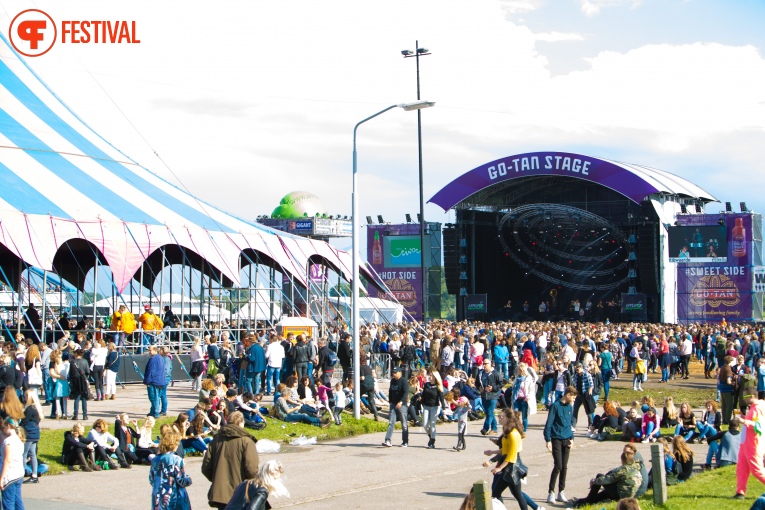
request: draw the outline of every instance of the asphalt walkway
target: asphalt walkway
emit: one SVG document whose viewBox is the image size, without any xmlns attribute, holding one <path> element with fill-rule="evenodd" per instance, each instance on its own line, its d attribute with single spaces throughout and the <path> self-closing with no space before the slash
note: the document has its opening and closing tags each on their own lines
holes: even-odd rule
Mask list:
<svg viewBox="0 0 765 510">
<path fill-rule="evenodd" d="M 426 450 L 427 438 L 421 429 L 410 429 L 410 448 L 385 448 L 381 446 L 385 434 L 378 433 L 326 442 L 306 447 L 283 446 L 280 453 L 262 455 L 260 460 L 279 459 L 285 467 L 285 484 L 292 494 L 289 499 L 271 499 L 274 508 L 296 507 L 315 509 L 361 508 L 366 509 L 414 508 L 425 509 L 457 508 L 474 481 L 491 479 L 490 469 L 480 466 L 486 458 L 483 451 L 494 447 L 487 438 L 480 435 L 482 422 L 476 421 L 468 424 L 466 451 L 456 452 L 452 448 L 456 443 L 456 425 L 439 424 L 436 450 Z M 38 485 L 24 485 L 22 493 L 27 509 L 91 510 L 108 508 L 130 510 L 149 507 L 151 491 L 147 466 L 135 466 L 131 469 L 90 473 L 75 472 L 43 477 Z M 586 496 L 589 480 L 596 474 L 618 466 L 623 442 L 598 442 L 584 437 L 584 429 L 579 426 L 570 460 L 566 496 Z M 549 477 L 553 464 L 551 454 L 546 450 L 542 434 L 546 413 L 541 412 L 531 417 L 521 457 L 529 467 L 528 483 L 522 489 L 546 508 L 565 508 L 562 504 L 549 506 L 545 501 Z M 115 401 L 89 402 L 89 425 L 97 418 L 103 417 L 111 421 L 121 411 L 141 419 L 149 408 L 144 386 L 133 385 L 119 391 Z M 201 457 L 186 458 L 186 469 L 194 481 L 189 491 L 193 509 L 206 508 L 209 483 L 201 474 Z M 186 381 L 169 389 L 170 415 L 176 414 L 193 406 L 197 398 Z M 71 427 L 71 421 L 45 420 L 41 426 L 51 428 Z M 706 445 L 694 445 L 697 463 L 706 455 Z M 649 445 L 638 444 L 639 450 L 648 463 L 650 458 Z M 506 501 L 508 508 L 516 507 L 511 495 L 507 494 Z M 395 431 L 393 445 L 401 443 L 400 431 Z M 685 383 L 710 384 L 701 377 L 700 381 L 689 380 Z M 579 423 L 587 423 L 581 415 Z M 269 427 L 278 424 L 271 420 Z"/>
</svg>

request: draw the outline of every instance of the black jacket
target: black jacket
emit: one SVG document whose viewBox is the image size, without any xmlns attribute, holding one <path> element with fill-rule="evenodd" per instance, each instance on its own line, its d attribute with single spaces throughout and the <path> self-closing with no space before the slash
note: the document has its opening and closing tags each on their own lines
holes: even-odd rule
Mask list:
<svg viewBox="0 0 765 510">
<path fill-rule="evenodd" d="M 337 355 L 341 365 L 346 366 L 351 365 L 352 352 L 351 343 L 346 341 L 341 341 L 338 346 Z"/>
<path fill-rule="evenodd" d="M 261 510 L 270 509 L 271 507 L 267 500 L 269 495 L 268 490 L 249 481 L 245 481 L 237 486 L 231 499 L 224 510 Z"/>
<path fill-rule="evenodd" d="M 483 376 L 486 372 L 482 369 L 478 371 L 476 379 L 476 388 L 480 390 L 483 398 L 490 400 L 498 399 L 499 394 L 502 389 L 502 378 L 496 370 L 492 370 L 488 375 L 486 382 L 484 386 Z M 492 386 L 492 391 L 486 391 L 485 386 Z"/>
<path fill-rule="evenodd" d="M 127 436 L 126 432 L 122 428 L 122 423 L 120 420 L 116 420 L 115 425 L 115 436 L 118 441 L 119 445 L 119 449 L 124 452 L 128 450 L 128 444 L 132 444 L 136 446 L 136 441 L 140 436 L 135 429 L 129 426 L 127 427 L 129 430 L 132 437 L 130 442 L 127 441 Z"/>
<path fill-rule="evenodd" d="M 442 408 L 446 408 L 443 392 L 439 390 L 437 386 L 429 382 L 427 382 L 423 388 L 421 398 L 421 405 L 428 407 L 434 407 L 440 404 Z"/>
<path fill-rule="evenodd" d="M 409 391 L 409 383 L 403 376 L 398 379 L 391 377 L 389 389 L 389 403 L 391 408 L 394 408 L 400 401 L 404 406 L 408 405 Z"/>
<path fill-rule="evenodd" d="M 294 363 L 308 363 L 310 356 L 310 346 L 304 342 L 298 341 L 294 346 L 291 351 L 292 357 Z"/>
</svg>

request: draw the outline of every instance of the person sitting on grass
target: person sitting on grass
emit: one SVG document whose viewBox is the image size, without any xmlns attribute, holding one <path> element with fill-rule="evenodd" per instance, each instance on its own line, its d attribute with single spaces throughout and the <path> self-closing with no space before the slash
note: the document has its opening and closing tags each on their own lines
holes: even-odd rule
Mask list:
<svg viewBox="0 0 765 510">
<path fill-rule="evenodd" d="M 657 443 L 661 444 L 663 449 L 663 458 L 666 476 L 666 485 L 673 485 L 677 484 L 677 478 L 674 471 L 675 460 L 671 450 L 669 444 L 665 438 L 661 437 L 657 439 Z M 649 474 L 649 487 L 653 487 L 653 476 L 652 478 L 653 470 Z"/>
<path fill-rule="evenodd" d="M 737 463 L 742 437 L 740 428 L 741 420 L 737 417 L 733 417 L 730 422 L 728 431 L 719 432 L 715 435 L 707 438 L 709 444 L 709 448 L 704 469 L 712 469 L 712 457 L 717 458 L 716 467 L 723 467 Z"/>
<path fill-rule="evenodd" d="M 641 431 L 636 432 L 637 439 L 642 439 L 642 443 L 654 442 L 660 435 L 659 419 L 657 415 L 655 407 L 649 407 L 646 411 L 642 418 L 641 427 Z"/>
<path fill-rule="evenodd" d="M 706 439 L 719 433 L 722 423 L 722 413 L 718 410 L 716 401 L 709 400 L 705 403 L 706 411 L 703 413 L 701 421 L 697 421 L 698 437 L 695 439 L 696 443 L 701 443 Z"/>
<path fill-rule="evenodd" d="M 682 436 L 686 442 L 691 440 L 696 433 L 696 417 L 688 402 L 683 402 L 680 407 L 680 410 L 678 416 L 678 424 L 675 430 L 675 436 Z"/>
<path fill-rule="evenodd" d="M 590 492 L 586 498 L 575 500 L 572 507 L 577 508 L 606 501 L 617 501 L 621 499 L 634 497 L 642 483 L 640 464 L 635 458 L 635 445 L 625 445 L 621 457 L 621 465 L 605 474 L 600 474 L 590 481 Z"/>
<path fill-rule="evenodd" d="M 101 467 L 95 464 L 95 443 L 86 439 L 83 435 L 84 431 L 84 426 L 80 423 L 75 423 L 70 431 L 65 432 L 62 450 L 62 461 L 68 466 L 69 470 L 74 471 L 76 465 L 80 465 L 81 471 L 89 472 L 96 471 L 101 471 Z"/>
<path fill-rule="evenodd" d="M 143 426 L 137 429 L 138 441 L 135 453 L 141 461 L 150 463 L 159 452 L 158 450 L 159 444 L 152 440 L 153 429 L 155 424 L 155 420 L 152 416 L 148 416 L 144 422 Z"/>
<path fill-rule="evenodd" d="M 675 470 L 679 482 L 683 482 L 691 478 L 693 471 L 693 453 L 688 446 L 685 440 L 682 436 L 675 436 L 672 441 L 673 453 L 676 463 Z"/>
<path fill-rule="evenodd" d="M 665 404 L 663 408 L 662 419 L 661 417 L 660 426 L 663 428 L 667 428 L 676 427 L 678 424 L 678 411 L 674 403 L 673 397 L 669 396 L 665 400 Z"/>
<path fill-rule="evenodd" d="M 97 419 L 94 423 L 91 430 L 88 435 L 88 440 L 93 441 L 95 445 L 96 460 L 105 462 L 109 469 L 118 469 L 118 466 L 112 461 L 111 454 L 116 455 L 121 467 L 128 467 L 129 465 L 119 449 L 119 442 L 116 437 L 109 433 L 105 419 Z"/>
<path fill-rule="evenodd" d="M 276 402 L 273 409 L 276 418 L 286 422 L 299 422 L 311 424 L 325 428 L 329 426 L 328 416 L 321 420 L 314 416 L 301 412 L 301 405 L 291 405 L 288 400 L 291 393 L 290 388 L 285 388 Z"/>
<path fill-rule="evenodd" d="M 115 423 L 115 435 L 119 444 L 118 449 L 121 454 L 126 460 L 127 465 L 122 467 L 131 467 L 131 464 L 139 462 L 139 458 L 136 453 L 136 442 L 140 434 L 137 432 L 138 424 L 137 420 L 130 421 L 129 417 L 126 413 L 122 413 L 117 415 Z"/>
<path fill-rule="evenodd" d="M 631 407 L 628 412 L 622 428 L 622 441 L 626 441 L 629 442 L 637 438 L 638 431 L 642 430 L 642 419 L 638 414 L 638 409 L 635 407 Z"/>
<path fill-rule="evenodd" d="M 206 413 L 200 413 L 202 412 L 196 414 L 188 427 L 187 427 L 185 435 L 181 441 L 181 443 L 185 449 L 190 449 L 203 454 L 207 449 L 207 443 L 212 439 L 207 436 L 211 430 L 205 427 L 205 423 Z"/>
</svg>

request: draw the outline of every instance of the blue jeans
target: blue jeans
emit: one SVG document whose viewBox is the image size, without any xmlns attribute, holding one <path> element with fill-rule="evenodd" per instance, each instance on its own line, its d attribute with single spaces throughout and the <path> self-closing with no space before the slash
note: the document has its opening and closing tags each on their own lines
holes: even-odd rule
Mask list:
<svg viewBox="0 0 765 510">
<path fill-rule="evenodd" d="M 553 402 L 551 396 L 553 390 L 556 382 L 554 378 L 549 378 L 544 384 L 543 389 L 542 400 L 542 404 L 546 406 L 550 406 Z"/>
<path fill-rule="evenodd" d="M 312 385 L 314 384 L 314 378 L 313 373 L 314 369 L 314 365 L 313 363 L 309 361 L 307 367 L 307 374 L 310 380 Z"/>
<path fill-rule="evenodd" d="M 705 439 L 714 435 L 718 432 L 712 425 L 705 424 L 700 422 L 696 424 L 699 434 L 700 439 Z"/>
<path fill-rule="evenodd" d="M 679 435 L 683 435 L 684 439 L 688 442 L 692 437 L 694 435 L 695 431 L 694 429 L 685 429 L 681 424 L 677 424 L 675 432 L 675 436 Z"/>
<path fill-rule="evenodd" d="M 422 420 L 425 431 L 429 438 L 429 439 L 434 440 L 436 439 L 436 425 L 439 413 L 439 409 L 438 406 L 423 406 L 422 416 Z"/>
<path fill-rule="evenodd" d="M 497 399 L 486 399 L 482 397 L 481 399 L 482 405 L 485 411 L 485 420 L 483 426 L 483 430 L 486 431 L 492 430 L 492 431 L 496 432 L 498 427 L 497 421 L 494 413 L 497 403 Z"/>
<path fill-rule="evenodd" d="M 2 497 L 3 509 L 8 510 L 24 510 L 24 505 L 22 500 L 21 491 L 22 480 L 18 480 L 7 487 L 2 491 Z"/>
<path fill-rule="evenodd" d="M 316 425 L 320 425 L 320 420 L 314 416 L 311 416 L 297 412 L 286 414 L 284 421 L 287 422 L 301 422 Z"/>
<path fill-rule="evenodd" d="M 603 382 L 604 394 L 604 400 L 608 400 L 610 389 L 610 381 L 612 374 L 611 368 L 606 370 L 602 371 Z"/>
<path fill-rule="evenodd" d="M 653 422 L 649 422 L 646 427 L 646 433 L 645 437 L 642 436 L 642 430 L 637 432 L 636 433 L 636 438 L 640 438 L 651 437 L 653 432 L 655 429 L 655 425 Z M 658 432 L 654 437 L 659 437 L 659 436 Z"/>
<path fill-rule="evenodd" d="M 528 425 L 528 419 L 529 405 L 528 401 L 523 400 L 519 399 L 513 403 L 513 408 L 521 413 L 524 430 L 524 434 L 526 432 Z"/>
<path fill-rule="evenodd" d="M 53 398 L 51 405 L 51 412 L 50 417 L 55 418 L 57 411 L 57 401 L 60 408 L 59 410 L 62 416 L 67 416 L 67 405 L 68 397 L 63 397 L 61 398 Z"/>
<path fill-rule="evenodd" d="M 163 387 L 159 388 L 160 392 L 160 396 L 161 408 L 160 413 L 162 414 L 166 414 L 168 405 L 167 390 L 168 384 L 167 384 Z"/>
<path fill-rule="evenodd" d="M 717 456 L 719 451 L 720 445 L 718 441 L 714 441 L 709 444 L 709 447 L 706 459 L 706 465 L 712 465 L 712 459 Z M 718 458 L 718 464 L 719 462 L 719 456 Z"/>
<path fill-rule="evenodd" d="M 280 369 L 279 367 L 272 367 L 268 366 L 266 374 L 266 392 L 271 395 L 272 391 L 272 380 L 274 392 L 279 383 Z"/>
<path fill-rule="evenodd" d="M 150 401 L 150 410 L 148 414 L 158 419 L 161 406 L 161 399 L 162 387 L 153 385 L 147 385 L 147 389 L 148 397 Z M 76 403 L 75 408 L 76 410 Z"/>
<path fill-rule="evenodd" d="M 74 398 L 74 406 L 73 415 L 76 419 L 78 411 L 78 405 L 80 401 L 82 404 L 82 408 L 83 418 L 87 417 L 87 397 L 79 395 Z"/>
<path fill-rule="evenodd" d="M 188 448 L 192 448 L 197 451 L 201 453 L 206 452 L 207 448 L 207 444 L 201 438 L 197 437 L 192 439 L 183 439 L 182 442 L 184 449 Z"/>
<path fill-rule="evenodd" d="M 30 465 L 33 477 L 37 477 L 38 466 L 37 459 L 37 442 L 26 441 L 24 445 L 24 449 L 23 458 L 26 464 L 26 459 L 31 455 Z"/>
<path fill-rule="evenodd" d="M 45 401 L 49 403 L 53 401 L 53 396 L 54 382 L 50 376 L 49 369 L 43 367 L 42 371 L 43 381 L 43 386 L 45 394 Z"/>
<path fill-rule="evenodd" d="M 508 363 L 506 362 L 497 362 L 496 364 L 497 370 L 500 374 L 505 380 L 509 379 L 508 368 Z"/>
<path fill-rule="evenodd" d="M 241 378 L 241 385 L 242 393 L 250 392 L 254 394 L 258 392 L 253 391 L 254 382 L 254 378 L 255 374 L 253 373 L 245 373 Z"/>
</svg>

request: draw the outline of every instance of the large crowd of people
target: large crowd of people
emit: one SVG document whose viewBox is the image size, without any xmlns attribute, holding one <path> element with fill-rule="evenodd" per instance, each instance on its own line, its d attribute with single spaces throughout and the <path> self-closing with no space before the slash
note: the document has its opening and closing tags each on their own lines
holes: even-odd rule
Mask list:
<svg viewBox="0 0 765 510">
<path fill-rule="evenodd" d="M 756 425 L 765 408 L 765 363 L 762 328 L 742 325 L 589 324 L 574 322 L 504 322 L 494 323 L 433 321 L 423 329 L 407 323 L 392 325 L 369 324 L 360 329 L 360 408 L 376 420 L 387 407 L 389 426 L 382 446 L 391 447 L 396 423 L 402 423 L 402 447 L 410 446 L 409 424 L 423 427 L 428 438 L 424 448 L 435 449 L 439 422 L 457 422 L 456 452 L 466 449 L 465 429 L 469 420 L 482 420 L 481 433 L 496 443 L 493 492 L 499 499 L 507 487 L 522 507 L 537 505 L 519 489 L 520 444 L 528 432 L 528 417 L 543 408 L 548 412 L 543 437 L 554 458 L 547 502 L 569 502 L 564 492 L 569 454 L 577 426 L 588 438 L 664 443 L 669 483 L 681 483 L 693 474 L 694 458 L 688 443 L 705 441 L 710 446 L 702 468 L 739 464 L 738 498 L 746 489 L 744 478 L 751 474 L 765 481 L 758 435 L 741 432 Z M 126 330 L 90 339 L 81 331 L 48 345 L 18 337 L 15 344 L 8 342 L 0 359 L 0 391 L 4 396 L 0 410 L 7 449 L 27 471 L 26 483 L 38 483 L 41 464 L 36 451 L 42 418 L 75 420 L 62 445 L 62 461 L 73 469 L 88 471 L 123 468 L 142 463 L 152 464 L 152 487 L 161 502 L 169 490 L 184 505 L 183 455 L 194 452 L 210 457 L 223 455 L 231 440 L 252 438 L 246 429 L 261 430 L 274 421 L 301 422 L 323 427 L 340 426 L 344 411 L 353 406 L 353 346 L 348 329 L 340 325 L 318 338 L 289 334 L 283 337 L 267 327 L 237 338 L 228 331 L 196 338 L 190 348 L 192 389 L 199 394 L 198 403 L 155 434 L 156 419 L 168 414 L 167 389 L 172 382 L 173 351 L 150 337 L 144 343 L 148 360 L 143 374 L 148 396 L 148 415 L 142 425 L 123 414 L 114 419 L 113 429 L 101 418 L 86 430 L 89 400 L 115 399 L 119 347 Z M 654 402 L 650 395 L 625 404 L 609 399 L 610 381 L 627 377 L 639 396 L 644 386 L 689 376 L 692 357 L 703 366 L 704 376 L 718 388 L 718 399 L 708 401 L 698 416 L 687 402 Z M 593 479 L 590 493 L 572 505 L 636 496 L 650 483 L 642 460 L 628 443 L 620 466 Z M 257 456 L 247 466 L 245 479 L 229 481 L 225 489 L 211 490 L 211 504 L 224 508 L 241 482 L 259 479 Z M 389 394 L 380 391 L 380 378 L 390 369 Z M 206 467 L 205 475 L 214 482 L 221 477 Z M 22 493 L 13 489 L 8 491 L 9 504 Z M 378 362 L 382 356 L 390 358 L 390 368 Z M 666 427 L 674 430 L 666 439 L 661 434 Z"/>
</svg>

